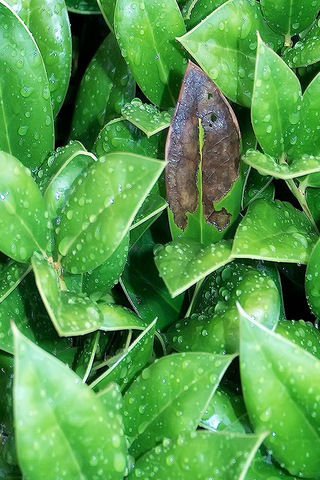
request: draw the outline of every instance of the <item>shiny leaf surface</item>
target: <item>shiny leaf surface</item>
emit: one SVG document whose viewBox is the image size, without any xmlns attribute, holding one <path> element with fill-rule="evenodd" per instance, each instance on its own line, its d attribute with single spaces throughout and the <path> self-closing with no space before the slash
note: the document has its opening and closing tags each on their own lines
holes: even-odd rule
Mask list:
<svg viewBox="0 0 320 480">
<path fill-rule="evenodd" d="M 320 267 L 320 241 L 318 240 L 314 247 L 310 256 L 306 272 L 305 287 L 306 293 L 306 297 L 309 305 L 316 317 L 320 317 L 320 281 L 319 277 Z"/>
<path fill-rule="evenodd" d="M 136 126 L 147 135 L 148 138 L 169 127 L 172 119 L 172 109 L 165 111 L 160 111 L 154 104 L 142 103 L 140 99 L 136 98 L 124 106 L 121 111 L 122 116 Z"/>
<path fill-rule="evenodd" d="M 310 65 L 320 61 L 320 27 L 316 21 L 313 27 L 306 35 L 294 44 L 293 48 L 288 48 L 284 53 L 283 58 L 290 67 L 293 68 Z"/>
</svg>

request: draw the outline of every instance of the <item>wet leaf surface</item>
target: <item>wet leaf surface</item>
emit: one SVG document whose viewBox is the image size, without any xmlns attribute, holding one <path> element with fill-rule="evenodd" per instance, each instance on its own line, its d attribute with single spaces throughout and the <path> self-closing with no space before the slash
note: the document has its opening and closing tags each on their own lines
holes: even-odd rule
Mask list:
<svg viewBox="0 0 320 480">
<path fill-rule="evenodd" d="M 319 276 L 320 272 L 320 241 L 318 240 L 313 249 L 310 256 L 306 272 L 305 284 L 306 296 L 309 305 L 316 317 L 320 317 L 320 280 Z"/>
<path fill-rule="evenodd" d="M 320 360 L 320 333 L 318 329 L 310 322 L 306 322 L 303 320 L 296 321 L 294 320 L 291 321 L 287 320 L 280 320 L 277 325 L 275 332 L 299 346 Z"/>
<path fill-rule="evenodd" d="M 172 108 L 167 111 L 162 111 L 152 104 L 146 103 L 144 104 L 139 98 L 135 98 L 129 103 L 124 106 L 121 111 L 122 116 L 136 126 L 147 135 L 148 138 L 169 127 L 172 119 Z"/>
<path fill-rule="evenodd" d="M 194 64 L 190 62 L 185 74 L 177 105 L 167 139 L 166 148 L 166 159 L 168 163 L 166 170 L 166 183 L 167 199 L 177 225 L 183 230 L 187 227 L 187 212 L 194 213 L 201 201 L 200 213 L 204 215 L 206 222 L 211 225 L 215 225 L 218 230 L 224 230 L 230 222 L 231 215 L 223 207 L 220 211 L 214 208 L 214 204 L 220 202 L 229 191 L 239 175 L 240 149 L 240 132 L 237 120 L 228 102 L 215 85 L 203 71 Z M 197 186 L 199 169 L 199 184 Z"/>
<path fill-rule="evenodd" d="M 295 44 L 292 49 L 289 47 L 284 53 L 283 60 L 287 62 L 290 67 L 293 68 L 310 65 L 319 61 L 320 59 L 320 27 L 317 22 L 316 22 L 306 35 L 297 42 Z"/>
</svg>

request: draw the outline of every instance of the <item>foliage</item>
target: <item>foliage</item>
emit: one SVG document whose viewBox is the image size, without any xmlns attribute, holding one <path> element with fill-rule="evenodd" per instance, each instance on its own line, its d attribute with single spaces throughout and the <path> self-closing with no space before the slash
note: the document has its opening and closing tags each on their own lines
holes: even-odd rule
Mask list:
<svg viewBox="0 0 320 480">
<path fill-rule="evenodd" d="M 319 1 L 269 0 L 97 0 L 0 1 L 0 398 L 0 479 L 13 480 L 177 479 L 232 480 L 320 479 L 320 336 L 318 328 L 320 313 L 320 69 Z"/>
</svg>

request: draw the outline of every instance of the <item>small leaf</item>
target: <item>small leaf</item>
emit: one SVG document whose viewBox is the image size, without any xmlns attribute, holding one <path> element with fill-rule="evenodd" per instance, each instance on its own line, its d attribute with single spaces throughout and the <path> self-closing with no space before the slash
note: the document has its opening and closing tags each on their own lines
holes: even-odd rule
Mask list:
<svg viewBox="0 0 320 480">
<path fill-rule="evenodd" d="M 134 98 L 130 103 L 128 103 L 122 108 L 121 113 L 123 117 L 137 127 L 147 135 L 148 138 L 163 130 L 169 127 L 172 119 L 172 109 L 165 111 L 160 111 L 155 105 L 144 103 L 138 98 Z"/>
<path fill-rule="evenodd" d="M 318 240 L 313 249 L 311 253 L 307 267 L 305 284 L 306 296 L 309 305 L 312 311 L 316 317 L 320 317 L 320 281 L 319 277 L 320 265 L 320 257 L 319 259 L 320 251 L 320 241 Z"/>
<path fill-rule="evenodd" d="M 272 29 L 281 34 L 285 35 L 290 38 L 292 36 L 308 28 L 317 16 L 320 6 L 319 0 L 314 1 L 292 0 L 278 0 L 276 3 L 271 0 L 261 0 L 261 7 L 265 17 Z"/>
<path fill-rule="evenodd" d="M 184 17 L 187 30 L 191 30 L 193 28 L 206 18 L 210 14 L 221 5 L 227 1 L 225 0 L 192 0 L 187 3 L 187 8 L 183 8 Z"/>
<path fill-rule="evenodd" d="M 258 2 L 249 0 L 231 0 L 224 3 L 210 14 L 192 30 L 179 39 L 182 44 L 207 74 L 230 100 L 250 108 L 253 85 L 254 69 L 256 55 L 257 41 L 256 32 L 258 31 L 264 40 L 276 48 L 282 45 L 282 38 L 270 29 L 264 20 Z"/>
<path fill-rule="evenodd" d="M 187 212 L 194 213 L 201 201 L 202 205 L 199 213 L 204 215 L 206 223 L 214 226 L 219 230 L 223 230 L 229 225 L 231 214 L 224 208 L 216 209 L 215 204 L 220 202 L 231 189 L 233 184 L 239 176 L 240 152 L 240 132 L 237 120 L 228 102 L 215 85 L 201 69 L 190 62 L 184 77 L 182 88 L 167 139 L 166 148 L 166 159 L 168 163 L 166 170 L 166 183 L 167 199 L 174 216 L 175 223 L 184 231 L 187 226 Z M 200 168 L 200 184 L 198 193 L 197 176 Z"/>
<path fill-rule="evenodd" d="M 216 244 L 205 246 L 197 242 L 186 240 L 175 241 L 163 246 L 156 247 L 155 254 L 155 262 L 162 278 L 172 296 L 174 297 L 180 294 L 212 272 L 232 260 L 230 242 L 223 240 Z"/>
<path fill-rule="evenodd" d="M 30 342 L 15 327 L 15 359 L 14 402 L 16 441 L 20 467 L 25 477 L 35 480 L 55 480 L 59 478 L 93 478 L 101 476 L 110 480 L 122 480 L 126 464 L 126 452 L 125 439 L 122 433 L 122 421 L 119 412 L 121 405 L 121 395 L 115 386 L 111 387 L 112 402 L 108 402 L 108 409 L 90 389 L 82 383 L 80 378 L 65 365 Z"/>
<path fill-rule="evenodd" d="M 45 209 L 45 202 L 36 184 L 31 176 L 31 172 L 28 168 L 24 167 L 22 163 L 10 154 L 4 152 L 0 152 L 0 162 L 2 174 L 0 180 L 0 228 L 1 232 L 0 245 L 0 250 L 18 262 L 27 262 L 35 250 L 45 250 L 47 241 L 47 219 Z"/>
<path fill-rule="evenodd" d="M 251 114 L 253 127 L 258 141 L 265 153 L 273 156 L 277 158 L 284 158 L 292 146 L 292 139 L 296 136 L 297 125 L 300 119 L 300 111 L 302 98 L 301 87 L 297 77 L 277 54 L 264 44 L 260 37 L 258 37 L 258 49 L 255 72 Z M 283 86 L 278 89 L 278 85 Z"/>
<path fill-rule="evenodd" d="M 285 62 L 292 68 L 310 65 L 320 61 L 320 27 L 316 21 L 314 25 L 306 35 L 294 44 L 293 48 L 288 48 L 284 53 L 282 57 Z"/>
<path fill-rule="evenodd" d="M 320 446 L 320 410 L 318 400 L 320 393 L 320 389 L 318 380 L 320 372 L 320 361 L 298 346 L 242 315 L 241 320 L 240 362 L 241 376 L 241 381 L 246 405 L 250 419 L 256 432 L 270 430 L 270 434 L 265 441 L 267 448 L 271 450 L 275 459 L 293 475 L 304 477 L 317 477 L 320 470 L 320 462 L 318 453 Z"/>
<path fill-rule="evenodd" d="M 269 200 L 273 200 L 275 193 L 275 188 L 274 183 L 272 183 L 273 178 L 270 176 L 263 175 L 258 172 L 254 167 L 252 170 L 251 168 L 247 177 L 246 176 L 245 188 L 242 201 L 242 209 L 244 209 L 253 201 L 259 198 L 263 198 Z M 241 157 L 246 162 L 248 151 L 245 156 Z"/>
<path fill-rule="evenodd" d="M 183 353 L 169 355 L 158 360 L 150 366 L 146 368 L 130 387 L 124 396 L 123 403 L 125 430 L 131 442 L 131 452 L 136 458 L 151 448 L 165 437 L 169 438 L 182 433 L 195 431 L 208 402 L 218 385 L 226 369 L 232 360 L 233 356 L 222 356 L 203 353 Z"/>
<path fill-rule="evenodd" d="M 10 260 L 1 268 L 0 273 L 0 303 L 9 295 L 10 295 L 21 282 L 30 271 L 32 267 L 28 264 L 23 264 Z"/>
<path fill-rule="evenodd" d="M 149 0 L 144 0 L 137 3 L 132 0 L 118 0 L 115 9 L 114 25 L 116 34 L 122 54 L 129 66 L 139 86 L 148 99 L 155 104 L 164 108 L 175 106 L 181 80 L 185 69 L 185 55 L 175 37 L 185 34 L 185 26 L 179 9 L 175 0 L 168 0 L 164 2 Z"/>
<path fill-rule="evenodd" d="M 75 105 L 72 124 L 71 138 L 81 141 L 90 150 L 99 132 L 104 125 L 119 115 L 124 104 L 133 98 L 135 91 L 135 83 L 131 74 L 124 60 L 121 55 L 117 42 L 112 32 L 104 41 L 91 61 L 85 73 L 80 85 Z"/>
<path fill-rule="evenodd" d="M 120 305 L 110 304 L 105 304 L 101 302 L 98 305 L 103 316 L 103 320 L 100 329 L 104 331 L 113 331 L 130 329 L 131 330 L 136 330 L 134 329 L 143 330 L 147 326 L 147 322 L 146 322 L 140 318 L 133 312 L 129 309 Z"/>
<path fill-rule="evenodd" d="M 303 320 L 295 321 L 297 320 L 288 321 L 290 320 L 280 320 L 277 325 L 275 332 L 299 346 L 306 350 L 308 352 L 316 357 L 320 360 L 320 333 L 318 329 L 310 322 L 306 322 Z"/>
<path fill-rule="evenodd" d="M 158 477 L 168 480 L 175 480 L 183 475 L 183 480 L 193 480 L 197 478 L 213 478 L 217 480 L 244 480 L 249 466 L 265 435 L 244 435 L 221 432 L 217 433 L 199 431 L 190 435 L 179 435 L 177 439 L 167 440 L 165 444 L 157 446 L 136 462 L 135 470 L 128 476 L 128 480 L 132 480 L 136 478 L 149 478 L 156 468 Z"/>
<path fill-rule="evenodd" d="M 125 152 L 115 152 L 100 158 L 99 162 L 91 166 L 81 184 L 76 185 L 70 197 L 62 217 L 57 238 L 59 252 L 62 256 L 62 266 L 72 273 L 83 273 L 99 266 L 111 256 L 119 245 L 128 231 L 135 216 L 149 192 L 163 170 L 165 163 L 161 161 Z"/>
<path fill-rule="evenodd" d="M 54 136 L 54 127 L 48 80 L 41 54 L 30 32 L 18 16 L 11 10 L 7 4 L 0 2 L 0 41 L 1 47 L 0 68 L 1 72 L 0 83 L 0 99 L 1 103 L 0 120 L 1 127 L 0 132 L 0 150 L 6 151 L 19 158 L 23 164 L 32 169 L 38 167 L 53 148 Z M 10 40 L 14 38 L 14 43 Z"/>
<path fill-rule="evenodd" d="M 66 4 L 68 8 L 69 11 L 72 12 L 80 14 L 96 14 L 100 13 L 100 11 L 96 0 L 66 0 Z"/>
<path fill-rule="evenodd" d="M 97 304 L 86 297 L 72 292 L 61 290 L 59 282 L 59 274 L 52 264 L 50 263 L 36 251 L 32 259 L 32 265 L 40 295 L 44 303 L 56 330 L 61 336 L 82 335 L 99 329 L 102 322 L 102 314 Z"/>
<path fill-rule="evenodd" d="M 304 263 L 308 263 L 311 252 L 317 236 L 305 215 L 290 204 L 286 202 L 259 199 L 252 203 L 249 207 L 246 215 L 241 222 L 236 232 L 233 245 L 232 256 L 239 258 L 254 258 L 281 262 Z"/>
</svg>

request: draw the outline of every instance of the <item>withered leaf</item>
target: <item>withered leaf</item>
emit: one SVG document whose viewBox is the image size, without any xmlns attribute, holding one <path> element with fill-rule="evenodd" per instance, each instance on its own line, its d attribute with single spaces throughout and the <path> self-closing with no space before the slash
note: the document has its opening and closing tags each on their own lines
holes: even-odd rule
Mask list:
<svg viewBox="0 0 320 480">
<path fill-rule="evenodd" d="M 166 142 L 166 159 L 168 163 L 166 169 L 166 185 L 167 199 L 174 216 L 175 223 L 183 230 L 187 227 L 187 212 L 194 213 L 198 207 L 199 195 L 197 183 L 198 179 L 199 165 L 201 170 L 202 187 L 200 197 L 203 207 L 203 214 L 207 223 L 215 226 L 220 231 L 226 228 L 230 221 L 230 215 L 225 208 L 214 210 L 214 204 L 222 200 L 231 189 L 234 182 L 239 177 L 240 159 L 240 129 L 235 115 L 229 103 L 213 81 L 197 66 L 193 63 L 189 62 L 183 81 L 179 97 Z"/>
</svg>

